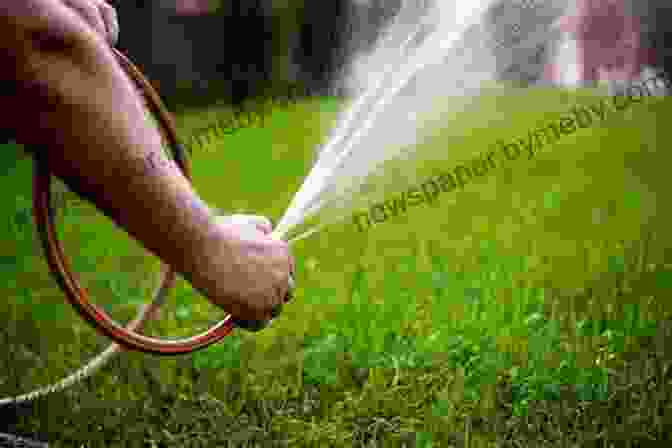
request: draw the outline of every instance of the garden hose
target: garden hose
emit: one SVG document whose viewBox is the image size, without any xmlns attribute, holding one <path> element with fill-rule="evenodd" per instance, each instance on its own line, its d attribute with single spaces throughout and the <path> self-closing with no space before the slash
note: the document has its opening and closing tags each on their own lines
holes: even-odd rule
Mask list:
<svg viewBox="0 0 672 448">
<path fill-rule="evenodd" d="M 149 337 L 136 332 L 140 328 L 123 327 L 116 322 L 103 310 L 90 302 L 85 291 L 80 285 L 71 269 L 55 231 L 53 219 L 53 215 L 50 211 L 50 187 L 52 175 L 46 155 L 41 151 L 35 151 L 35 160 L 33 209 L 37 230 L 41 238 L 46 257 L 53 275 L 69 301 L 78 313 L 98 331 L 126 349 L 161 355 L 175 355 L 189 353 L 206 347 L 220 340 L 231 332 L 234 326 L 231 315 L 201 334 L 186 339 L 170 340 Z M 138 69 L 118 50 L 113 49 L 118 61 L 142 92 L 151 112 L 157 117 L 159 125 L 178 166 L 187 179 L 191 180 L 190 166 L 184 150 L 178 140 L 174 123 L 171 116 L 150 84 Z M 176 276 L 171 267 L 163 272 L 162 287 L 171 288 Z"/>
<path fill-rule="evenodd" d="M 122 349 L 133 350 L 160 355 L 176 355 L 189 353 L 206 347 L 219 341 L 230 333 L 236 325 L 256 332 L 266 326 L 257 322 L 235 321 L 230 315 L 207 331 L 194 337 L 178 340 L 164 340 L 145 336 L 139 333 L 144 323 L 153 317 L 160 306 L 164 304 L 168 292 L 177 276 L 170 266 L 162 264 L 160 275 L 162 279 L 152 296 L 152 300 L 140 308 L 133 320 L 123 327 L 110 318 L 103 310 L 89 302 L 86 292 L 80 285 L 71 269 L 55 231 L 53 219 L 54 215 L 50 202 L 51 171 L 46 156 L 40 151 L 34 151 L 35 168 L 33 182 L 33 214 L 51 272 L 70 303 L 80 315 L 100 333 L 112 339 L 114 343 L 84 366 L 59 382 L 19 396 L 0 399 L 0 406 L 25 404 L 46 395 L 63 390 L 92 375 Z M 187 179 L 191 178 L 190 167 L 184 149 L 178 140 L 175 126 L 172 118 L 155 91 L 141 72 L 119 51 L 112 49 L 122 67 L 135 83 L 142 93 L 150 110 L 158 119 L 160 130 L 166 140 L 178 166 Z"/>
</svg>

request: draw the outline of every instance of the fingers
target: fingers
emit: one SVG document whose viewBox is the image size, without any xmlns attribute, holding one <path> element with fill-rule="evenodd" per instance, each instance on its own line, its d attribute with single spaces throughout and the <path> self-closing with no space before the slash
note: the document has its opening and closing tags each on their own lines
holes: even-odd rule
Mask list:
<svg viewBox="0 0 672 448">
<path fill-rule="evenodd" d="M 215 219 L 218 224 L 237 227 L 234 231 L 242 238 L 251 240 L 247 244 L 255 244 L 258 250 L 263 247 L 267 254 L 265 258 L 273 269 L 274 280 L 267 285 L 271 296 L 264 299 L 269 304 L 268 314 L 264 313 L 264 317 L 260 319 L 234 319 L 234 324 L 240 328 L 248 331 L 257 332 L 267 328 L 273 319 L 278 317 L 282 311 L 283 304 L 293 300 L 294 284 L 293 273 L 295 269 L 295 262 L 289 251 L 287 242 L 280 240 L 269 241 L 273 228 L 272 222 L 264 216 L 236 214 L 228 216 L 217 216 Z M 287 258 L 283 260 L 284 256 L 281 254 L 286 254 Z M 289 266 L 289 275 L 286 274 Z M 281 277 L 277 276 L 282 273 Z"/>
<path fill-rule="evenodd" d="M 270 316 L 268 318 L 256 320 L 242 319 L 233 319 L 233 323 L 238 327 L 247 331 L 254 332 L 258 332 L 270 326 L 274 319 L 275 319 L 281 315 L 283 308 L 283 303 L 279 303 L 272 308 L 270 312 Z"/>
<path fill-rule="evenodd" d="M 229 224 L 245 226 L 253 225 L 260 231 L 265 234 L 268 234 L 272 232 L 272 222 L 266 217 L 257 215 L 253 215 L 233 214 L 235 215 L 217 217 L 218 222 Z"/>
<path fill-rule="evenodd" d="M 282 284 L 275 286 L 276 292 L 275 296 L 281 300 L 272 308 L 271 308 L 269 316 L 263 319 L 257 320 L 242 320 L 234 319 L 234 324 L 240 328 L 250 332 L 258 332 L 270 327 L 274 319 L 278 318 L 281 314 L 283 309 L 283 305 L 290 302 L 294 297 L 294 293 L 295 283 L 293 271 L 288 276 L 286 287 Z"/>
<path fill-rule="evenodd" d="M 98 33 L 102 35 L 112 46 L 116 45 L 119 33 L 119 28 L 116 10 L 110 5 L 103 0 L 63 0 L 64 4 L 72 9 L 90 26 Z"/>
<path fill-rule="evenodd" d="M 281 315 L 283 307 L 283 304 L 278 304 L 271 310 L 270 314 L 270 318 L 265 320 L 252 320 L 234 319 L 233 321 L 236 326 L 247 331 L 254 332 L 258 332 L 268 327 L 272 324 L 273 320 Z"/>
<path fill-rule="evenodd" d="M 63 0 L 64 4 L 72 9 L 90 26 L 98 33 L 106 37 L 106 29 L 105 24 L 100 14 L 98 6 L 95 1 L 87 0 Z"/>
</svg>

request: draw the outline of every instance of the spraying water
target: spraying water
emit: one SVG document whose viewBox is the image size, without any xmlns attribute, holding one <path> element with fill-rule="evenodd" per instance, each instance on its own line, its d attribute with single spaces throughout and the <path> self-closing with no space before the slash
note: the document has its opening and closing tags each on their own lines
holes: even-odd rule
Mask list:
<svg viewBox="0 0 672 448">
<path fill-rule="evenodd" d="M 423 155 L 418 153 L 419 143 L 443 126 L 485 92 L 503 88 L 497 77 L 512 67 L 521 72 L 531 69 L 530 51 L 558 37 L 558 30 L 550 25 L 566 10 L 567 0 L 537 0 L 503 3 L 499 0 L 447 1 L 402 1 L 401 8 L 382 33 L 372 51 L 366 54 L 355 55 L 343 83 L 351 95 L 351 100 L 325 144 L 319 149 L 317 161 L 274 231 L 274 236 L 280 238 L 290 235 L 289 242 L 305 238 L 323 227 L 348 217 L 357 206 L 375 197 L 380 189 L 362 189 L 366 179 L 378 172 L 384 163 L 391 160 L 420 159 Z M 296 233 L 298 226 L 319 212 L 323 216 L 320 223 Z M 401 185 L 395 178 L 395 187 L 403 188 L 415 181 L 413 172 L 404 173 Z M 510 28 L 507 38 L 499 39 L 501 31 Z M 441 156 L 450 157 L 450 148 Z"/>
<path fill-rule="evenodd" d="M 498 76 L 512 68 L 520 73 L 536 71 L 529 51 L 558 37 L 558 30 L 550 26 L 564 11 L 568 0 L 512 0 L 506 4 L 498 0 L 482 0 L 462 1 L 433 0 L 425 2 L 404 0 L 399 11 L 382 33 L 372 51 L 355 55 L 343 83 L 351 94 L 351 100 L 325 144 L 319 149 L 317 161 L 273 233 L 276 238 L 287 238 L 290 243 L 305 238 L 325 226 L 346 218 L 362 202 L 374 198 L 378 191 L 365 191 L 362 187 L 366 179 L 376 173 L 386 161 L 420 158 L 418 143 L 462 111 L 477 97 L 488 90 L 501 88 Z M 90 376 L 121 350 L 114 344 L 85 366 L 57 383 L 18 397 L 0 399 L 0 406 L 29 402 L 47 394 L 62 390 Z M 325 212 L 319 224 L 297 232 L 300 225 L 319 212 Z M 405 184 L 396 179 L 394 184 L 401 189 L 414 181 L 414 172 L 403 175 Z M 496 13 L 503 4 L 505 10 L 503 14 Z M 450 148 L 443 155 L 450 158 Z M 498 36 L 503 29 L 505 37 Z"/>
</svg>

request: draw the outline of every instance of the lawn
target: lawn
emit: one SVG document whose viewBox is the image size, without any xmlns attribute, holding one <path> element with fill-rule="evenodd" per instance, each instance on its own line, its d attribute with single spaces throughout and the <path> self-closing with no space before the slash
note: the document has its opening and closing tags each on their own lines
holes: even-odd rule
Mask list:
<svg viewBox="0 0 672 448">
<path fill-rule="evenodd" d="M 667 194 L 668 155 L 663 144 L 670 136 L 663 118 L 670 116 L 669 101 L 650 98 L 602 122 L 570 134 L 534 155 L 499 164 L 496 169 L 458 189 L 360 232 L 350 215 L 292 246 L 297 260 L 297 296 L 271 328 L 254 335 L 236 331 L 219 344 L 190 356 L 171 359 L 124 353 L 83 383 L 25 409 L 0 411 L 0 431 L 31 435 L 56 447 L 367 446 L 563 446 L 568 441 L 585 447 L 629 437 L 634 447 L 646 440 L 668 440 L 671 419 L 669 334 L 671 305 L 667 299 L 672 281 Z M 0 306 L 5 354 L 0 359 L 0 398 L 59 380 L 103 349 L 108 343 L 77 318 L 50 277 L 30 220 L 31 160 L 8 160 L 1 191 L 7 203 L 0 271 L 7 301 Z M 193 149 L 194 186 L 208 203 L 229 213 L 261 213 L 278 220 L 311 167 L 315 149 L 334 124 L 339 101 L 329 98 L 263 108 L 264 121 Z M 604 99 L 589 91 L 513 90 L 484 98 L 418 145 L 418 156 L 400 164 L 392 161 L 355 197 L 359 212 L 409 189 L 414 182 L 454 168 L 501 141 L 510 142 L 559 117 L 577 104 L 589 105 Z M 154 285 L 159 262 L 92 208 L 86 206 L 60 213 L 60 234 L 84 285 L 116 318 L 129 318 Z M 222 315 L 181 280 L 159 320 L 148 326 L 151 334 L 171 337 L 196 333 Z M 230 111 L 220 108 L 185 112 L 177 118 L 184 139 Z M 337 218 L 327 209 L 308 224 Z"/>
</svg>

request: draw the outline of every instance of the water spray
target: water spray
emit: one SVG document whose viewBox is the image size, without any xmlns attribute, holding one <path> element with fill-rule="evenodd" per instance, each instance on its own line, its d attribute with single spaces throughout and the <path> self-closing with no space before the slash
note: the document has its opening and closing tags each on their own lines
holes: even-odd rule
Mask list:
<svg viewBox="0 0 672 448">
<path fill-rule="evenodd" d="M 551 39 L 555 31 L 544 21 L 519 24 L 521 39 L 496 55 L 486 44 L 490 37 L 482 22 L 497 0 L 477 0 L 471 2 L 433 1 L 423 5 L 410 1 L 402 1 L 402 8 L 384 32 L 371 53 L 354 58 L 347 81 L 354 101 L 345 110 L 330 137 L 318 152 L 317 161 L 271 235 L 275 238 L 287 240 L 291 244 L 349 216 L 365 179 L 386 161 L 406 157 L 408 148 L 414 148 L 425 135 L 424 122 L 436 123 L 458 113 L 486 88 L 496 88 L 498 70 L 517 64 L 524 68 L 528 61 L 520 59 L 525 51 Z M 150 302 L 140 308 L 135 318 L 123 328 L 102 310 L 89 302 L 85 292 L 72 272 L 56 235 L 50 203 L 50 172 L 47 162 L 36 155 L 34 183 L 34 215 L 50 267 L 59 285 L 80 315 L 100 332 L 114 341 L 106 350 L 80 369 L 58 383 L 21 396 L 0 400 L 0 406 L 24 403 L 71 386 L 92 374 L 123 349 L 162 355 L 173 355 L 190 353 L 220 341 L 232 331 L 236 324 L 230 315 L 202 334 L 183 340 L 161 340 L 140 334 L 143 325 L 165 301 L 168 291 L 177 277 L 170 267 L 162 266 L 161 281 Z M 148 82 L 126 57 L 115 51 L 118 60 L 142 92 L 181 171 L 190 180 L 189 164 L 184 149 L 179 143 L 171 117 Z M 292 232 L 308 218 L 325 209 L 332 212 L 331 217 L 302 232 Z M 545 13 L 558 9 L 559 0 L 539 1 L 534 7 Z"/>
</svg>

